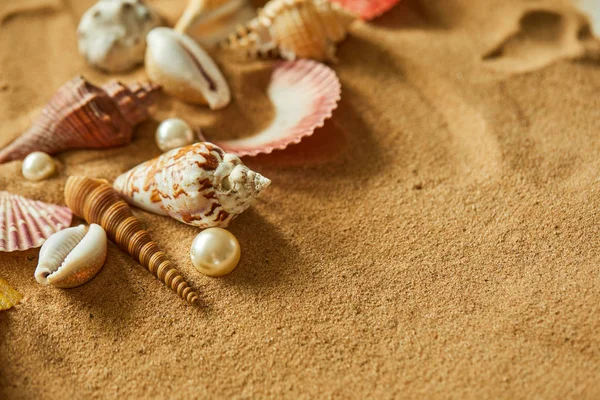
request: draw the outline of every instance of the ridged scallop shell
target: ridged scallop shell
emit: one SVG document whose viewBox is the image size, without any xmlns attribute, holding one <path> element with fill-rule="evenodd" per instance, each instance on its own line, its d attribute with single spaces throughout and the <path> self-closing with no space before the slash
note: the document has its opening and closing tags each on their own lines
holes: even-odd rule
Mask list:
<svg viewBox="0 0 600 400">
<path fill-rule="evenodd" d="M 400 2 L 400 0 L 330 0 L 333 2 L 338 4 L 350 12 L 358 16 L 364 20 L 371 20 L 383 14 Z"/>
<path fill-rule="evenodd" d="M 244 28 L 238 29 L 237 33 L 231 35 L 221 46 L 225 48 L 244 51 L 251 57 L 278 55 L 287 60 L 294 60 L 298 58 L 309 58 L 322 61 L 335 61 L 336 44 L 345 38 L 350 25 L 355 20 L 355 16 L 346 11 L 338 5 L 325 0 L 272 0 L 260 11 L 258 16 L 254 19 Z"/>
<path fill-rule="evenodd" d="M 0 277 L 0 311 L 7 310 L 18 304 L 23 297 L 20 293 L 10 286 L 6 280 Z"/>
<path fill-rule="evenodd" d="M 44 244 L 40 250 L 38 264 L 34 274 L 37 281 L 43 285 L 51 285 L 62 288 L 70 288 L 83 285 L 96 276 L 105 263 L 107 252 L 107 241 L 106 234 L 103 228 L 96 224 L 91 224 L 87 233 L 84 225 L 65 229 L 52 235 Z"/>
<path fill-rule="evenodd" d="M 153 84 L 134 84 L 129 86 L 113 81 L 101 87 L 95 86 L 81 77 L 76 77 L 60 88 L 46 106 L 31 128 L 6 147 L 0 151 L 0 163 L 23 158 L 32 152 L 37 151 L 54 154 L 71 149 L 94 148 L 105 148 L 128 144 L 131 140 L 135 126 L 149 117 L 147 110 L 159 87 Z"/>
<path fill-rule="evenodd" d="M 190 286 L 168 259 L 166 255 L 151 238 L 148 232 L 144 230 L 141 221 L 132 215 L 130 207 L 106 181 L 83 177 L 70 176 L 67 181 L 65 188 L 65 200 L 67 204 L 75 214 L 83 218 L 90 224 L 95 223 L 104 228 L 109 239 L 117 244 L 119 248 L 129 254 L 188 303 L 193 303 L 198 299 L 198 295 Z"/>
<path fill-rule="evenodd" d="M 241 156 L 254 156 L 260 153 L 269 153 L 277 149 L 285 149 L 288 145 L 298 143 L 305 137 L 313 134 L 316 129 L 323 126 L 326 119 L 330 118 L 340 99 L 341 93 L 341 86 L 336 74 L 331 68 L 311 60 L 299 60 L 291 62 L 281 62 L 275 66 L 267 92 L 275 110 L 275 117 L 271 124 L 263 131 L 253 136 L 240 139 L 214 142 L 227 152 Z"/>
<path fill-rule="evenodd" d="M 160 215 L 167 215 L 181 222 L 202 228 L 215 227 L 226 227 L 230 221 L 249 207 L 263 190 L 270 184 L 270 180 L 248 169 L 236 155 L 228 154 L 212 143 L 202 142 L 172 150 L 152 160 L 143 163 L 118 177 L 114 183 L 115 189 L 132 205 Z"/>
<path fill-rule="evenodd" d="M 226 38 L 234 31 L 237 26 L 242 25 L 246 23 L 256 16 L 256 12 L 254 8 L 248 0 L 190 0 L 187 7 L 175 26 L 175 30 L 186 34 L 193 38 L 204 46 L 214 46 Z"/>
<path fill-rule="evenodd" d="M 4 191 L 0 191 L 0 252 L 7 252 L 25 250 L 41 246 L 52 234 L 70 226 L 72 214 L 69 208 L 33 200 Z"/>
</svg>

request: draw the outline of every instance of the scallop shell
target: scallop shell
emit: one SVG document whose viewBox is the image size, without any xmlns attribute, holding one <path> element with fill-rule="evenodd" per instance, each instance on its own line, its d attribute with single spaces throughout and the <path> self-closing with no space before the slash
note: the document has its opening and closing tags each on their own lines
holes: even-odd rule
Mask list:
<svg viewBox="0 0 600 400">
<path fill-rule="evenodd" d="M 190 0 L 186 9 L 175 26 L 175 30 L 188 35 L 204 46 L 213 46 L 225 39 L 235 30 L 236 26 L 245 24 L 256 16 L 256 12 L 248 0 Z"/>
<path fill-rule="evenodd" d="M 399 0 L 330 0 L 333 2 L 338 4 L 350 12 L 358 16 L 364 20 L 371 20 L 379 16 L 388 11 L 401 1 Z"/>
<path fill-rule="evenodd" d="M 106 234 L 103 228 L 96 224 L 91 224 L 87 233 L 84 225 L 65 229 L 52 235 L 44 244 L 40 250 L 38 264 L 34 274 L 37 281 L 43 285 L 51 285 L 61 288 L 70 288 L 83 285 L 96 276 L 104 265 L 107 253 L 107 241 Z"/>
<path fill-rule="evenodd" d="M 346 11 L 338 5 L 325 0 L 272 0 L 260 11 L 258 17 L 249 22 L 245 28 L 241 28 L 222 43 L 222 47 L 234 50 L 243 50 L 251 57 L 278 55 L 287 60 L 294 60 L 298 58 L 310 58 L 323 61 L 335 61 L 336 44 L 345 38 L 350 25 L 355 20 L 355 16 Z"/>
<path fill-rule="evenodd" d="M 34 151 L 40 151 L 50 154 L 54 154 L 70 149 L 93 148 L 103 148 L 124 145 L 131 141 L 135 126 L 149 117 L 147 110 L 159 87 L 151 83 L 126 85 L 113 81 L 99 88 L 80 77 L 76 77 L 61 87 L 51 99 L 31 128 L 6 147 L 0 151 L 0 163 L 23 158 Z"/>
<path fill-rule="evenodd" d="M 0 251 L 9 252 L 42 246 L 45 240 L 53 234 L 69 226 L 72 218 L 72 213 L 68 208 L 33 200 L 4 191 L 0 191 Z"/>
<path fill-rule="evenodd" d="M 67 181 L 65 188 L 65 201 L 75 214 L 83 218 L 90 224 L 95 223 L 104 228 L 110 240 L 117 244 L 119 248 L 131 255 L 135 260 L 139 262 L 167 286 L 189 303 L 195 302 L 198 298 L 197 294 L 184 279 L 168 259 L 166 255 L 151 238 L 148 232 L 144 230 L 141 221 L 132 215 L 130 207 L 106 181 L 83 177 L 70 176 Z"/>
<path fill-rule="evenodd" d="M 157 214 L 169 216 L 181 222 L 202 228 L 215 227 L 226 227 L 230 221 L 249 207 L 260 193 L 270 184 L 270 180 L 248 169 L 236 155 L 228 154 L 212 143 L 202 142 L 172 150 L 154 159 L 141 164 L 118 177 L 114 183 L 114 187 L 130 204 Z"/>
<path fill-rule="evenodd" d="M 281 62 L 275 66 L 267 92 L 270 99 L 275 109 L 275 118 L 268 128 L 253 136 L 240 139 L 214 142 L 227 152 L 241 156 L 254 156 L 260 153 L 270 153 L 274 150 L 286 148 L 290 144 L 299 143 L 304 137 L 312 135 L 315 129 L 323 126 L 326 119 L 330 118 L 340 99 L 341 87 L 339 80 L 332 69 L 320 63 L 310 60 L 300 60 L 292 62 Z"/>
<path fill-rule="evenodd" d="M 11 308 L 19 303 L 23 296 L 8 284 L 6 280 L 0 277 L 0 311 L 7 310 Z"/>
</svg>

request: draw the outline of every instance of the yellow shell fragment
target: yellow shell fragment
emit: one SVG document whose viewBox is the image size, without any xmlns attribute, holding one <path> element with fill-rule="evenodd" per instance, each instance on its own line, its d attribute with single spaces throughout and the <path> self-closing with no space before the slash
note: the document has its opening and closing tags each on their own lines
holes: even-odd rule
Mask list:
<svg viewBox="0 0 600 400">
<path fill-rule="evenodd" d="M 298 58 L 309 58 L 322 61 L 335 61 L 336 44 L 345 38 L 349 27 L 356 18 L 338 5 L 327 0 L 272 0 L 260 11 L 258 16 L 250 22 L 245 28 L 241 28 L 223 43 L 222 47 L 234 50 L 243 50 L 251 57 L 278 55 L 287 60 L 294 60 Z"/>
<path fill-rule="evenodd" d="M 23 296 L 18 292 L 10 286 L 6 280 L 0 277 L 0 311 L 7 310 L 11 308 L 19 303 Z"/>
</svg>

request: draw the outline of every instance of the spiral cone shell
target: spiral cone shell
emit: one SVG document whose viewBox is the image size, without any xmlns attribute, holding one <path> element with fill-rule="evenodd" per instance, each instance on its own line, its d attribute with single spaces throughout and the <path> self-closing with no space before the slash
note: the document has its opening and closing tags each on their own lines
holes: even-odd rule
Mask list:
<svg viewBox="0 0 600 400">
<path fill-rule="evenodd" d="M 82 177 L 71 176 L 67 181 L 65 189 L 65 200 L 70 209 L 77 215 L 84 218 L 88 223 L 96 223 L 104 228 L 110 240 L 116 243 L 120 248 L 128 253 L 145 267 L 167 286 L 189 303 L 195 302 L 198 296 L 168 259 L 166 255 L 151 238 L 148 232 L 144 230 L 141 221 L 133 216 L 127 203 L 122 200 L 119 195 L 106 181 Z"/>
<path fill-rule="evenodd" d="M 269 186 L 270 180 L 247 168 L 237 156 L 225 153 L 222 149 L 212 143 L 202 142 L 172 150 L 154 159 L 141 164 L 118 177 L 114 183 L 114 187 L 130 204 L 161 215 L 167 215 L 181 222 L 202 228 L 217 227 L 226 227 L 231 220 L 248 208 L 265 188 Z"/>
<path fill-rule="evenodd" d="M 223 43 L 221 47 L 244 51 L 251 57 L 261 57 L 278 55 L 287 60 L 294 60 L 298 58 L 309 58 L 322 61 L 335 61 L 336 44 L 345 38 L 350 24 L 355 20 L 355 16 L 346 11 L 338 5 L 327 0 L 272 0 L 261 10 L 256 18 L 249 22 L 246 27 L 240 28 Z"/>
<path fill-rule="evenodd" d="M 31 128 L 6 147 L 0 151 L 0 163 L 23 158 L 32 152 L 37 151 L 53 154 L 71 149 L 92 148 L 103 148 L 124 145 L 131 141 L 135 126 L 149 117 L 148 109 L 159 87 L 151 83 L 126 85 L 113 81 L 101 87 L 95 86 L 81 77 L 76 77 L 60 88 L 46 106 Z"/>
</svg>

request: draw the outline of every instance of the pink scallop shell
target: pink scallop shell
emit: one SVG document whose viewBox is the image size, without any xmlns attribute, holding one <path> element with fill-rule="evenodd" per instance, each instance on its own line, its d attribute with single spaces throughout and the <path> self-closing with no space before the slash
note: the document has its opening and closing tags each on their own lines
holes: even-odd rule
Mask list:
<svg viewBox="0 0 600 400">
<path fill-rule="evenodd" d="M 316 128 L 322 127 L 326 119 L 330 118 L 341 96 L 341 86 L 336 74 L 331 68 L 312 60 L 301 59 L 296 61 L 276 63 L 267 92 L 276 112 L 275 118 L 269 127 L 256 135 L 239 139 L 213 142 L 225 151 L 240 156 L 254 156 L 261 153 L 267 154 L 278 149 L 285 149 L 288 145 L 298 143 L 305 137 L 312 135 Z"/>
<path fill-rule="evenodd" d="M 357 15 L 364 20 L 371 20 L 390 10 L 394 6 L 401 0 L 331 0 L 347 10 Z"/>
<path fill-rule="evenodd" d="M 26 250 L 30 248 L 40 247 L 52 234 L 70 226 L 72 214 L 69 208 L 33 200 L 4 191 L 0 191 L 0 252 L 10 252 L 20 250 Z"/>
</svg>

